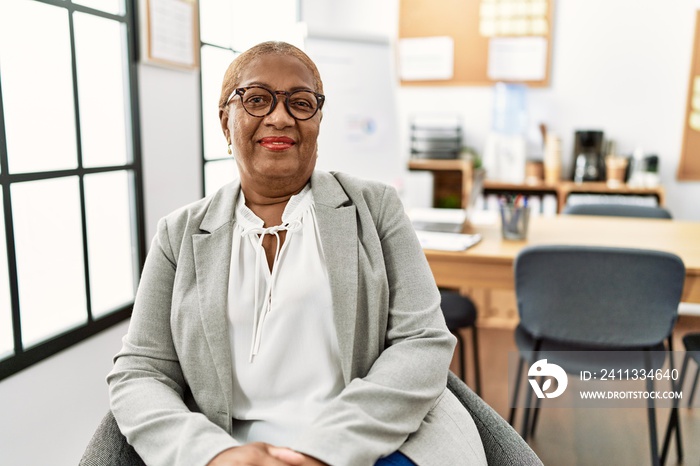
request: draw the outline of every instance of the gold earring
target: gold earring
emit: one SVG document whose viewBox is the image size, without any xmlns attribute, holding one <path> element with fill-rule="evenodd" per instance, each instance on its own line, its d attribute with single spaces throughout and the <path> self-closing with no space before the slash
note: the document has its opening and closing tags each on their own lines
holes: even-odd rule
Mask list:
<svg viewBox="0 0 700 466">
<path fill-rule="evenodd" d="M 231 143 L 230 145 L 229 143 L 228 148 L 228 154 L 231 155 L 232 153 Z"/>
</svg>

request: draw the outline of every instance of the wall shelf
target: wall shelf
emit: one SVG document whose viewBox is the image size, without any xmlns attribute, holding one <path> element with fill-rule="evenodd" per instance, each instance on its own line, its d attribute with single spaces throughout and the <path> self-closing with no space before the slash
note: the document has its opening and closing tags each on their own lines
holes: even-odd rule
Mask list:
<svg viewBox="0 0 700 466">
<path fill-rule="evenodd" d="M 561 181 L 555 184 L 528 184 L 508 183 L 486 180 L 482 182 L 484 195 L 493 194 L 512 194 L 541 195 L 553 194 L 557 199 L 558 212 L 562 211 L 570 194 L 598 194 L 654 196 L 662 207 L 665 203 L 665 193 L 663 187 L 634 187 L 624 184 L 617 187 L 610 187 L 604 182 L 590 182 L 576 183 L 572 181 Z M 434 178 L 433 206 L 438 207 L 447 207 L 444 200 L 461 199 L 461 204 L 449 207 L 467 208 L 473 181 L 473 171 L 471 162 L 459 159 L 447 160 L 413 159 L 408 164 L 409 170 L 423 170 L 433 172 Z"/>
</svg>

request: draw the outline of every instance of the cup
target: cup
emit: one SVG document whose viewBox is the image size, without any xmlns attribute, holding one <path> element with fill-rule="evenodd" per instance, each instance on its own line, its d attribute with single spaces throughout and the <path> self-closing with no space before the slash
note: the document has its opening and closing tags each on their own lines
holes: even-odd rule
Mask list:
<svg viewBox="0 0 700 466">
<path fill-rule="evenodd" d="M 607 186 L 613 188 L 619 187 L 624 184 L 626 171 L 628 162 L 628 158 L 613 156 L 607 156 L 605 160 L 606 168 Z"/>
<path fill-rule="evenodd" d="M 531 185 L 538 185 L 543 183 L 544 179 L 544 165 L 542 161 L 527 161 L 525 167 L 525 183 Z"/>
<path fill-rule="evenodd" d="M 500 207 L 502 230 L 502 238 L 508 240 L 526 240 L 530 213 L 529 206 L 506 205 L 500 205 Z"/>
</svg>

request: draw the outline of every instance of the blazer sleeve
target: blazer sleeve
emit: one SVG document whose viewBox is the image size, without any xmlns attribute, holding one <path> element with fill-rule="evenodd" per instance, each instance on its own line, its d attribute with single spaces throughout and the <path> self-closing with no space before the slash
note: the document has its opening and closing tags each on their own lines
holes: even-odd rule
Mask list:
<svg viewBox="0 0 700 466">
<path fill-rule="evenodd" d="M 388 309 L 379 309 L 379 313 L 388 312 L 385 347 L 366 375 L 353 379 L 336 399 L 332 401 L 293 447 L 334 466 L 349 465 L 373 465 L 376 460 L 397 450 L 413 432 L 417 431 L 422 421 L 444 391 L 456 339 L 447 329 L 440 307 L 440 297 L 431 271 L 413 228 L 394 189 L 386 186 L 374 217 L 386 271 L 386 281 L 389 290 Z"/>
<path fill-rule="evenodd" d="M 160 222 L 147 257 L 138 289 L 128 332 L 123 341 L 123 347 L 115 357 L 115 364 L 107 379 L 109 386 L 111 408 L 123 434 L 148 465 L 180 465 L 185 466 L 206 465 L 216 454 L 238 444 L 227 432 L 200 413 L 192 412 L 184 402 L 186 385 L 173 341 L 170 325 L 170 310 L 177 267 L 176 260 L 170 245 L 167 222 L 163 218 Z"/>
</svg>

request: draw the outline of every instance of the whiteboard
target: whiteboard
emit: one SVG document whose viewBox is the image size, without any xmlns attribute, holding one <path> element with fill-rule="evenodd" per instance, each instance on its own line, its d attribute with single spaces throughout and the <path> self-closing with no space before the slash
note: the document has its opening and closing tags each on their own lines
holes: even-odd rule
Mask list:
<svg viewBox="0 0 700 466">
<path fill-rule="evenodd" d="M 378 180 L 395 186 L 402 172 L 399 156 L 396 92 L 397 84 L 394 65 L 394 55 L 389 39 L 367 39 L 323 37 L 309 36 L 305 42 L 305 51 L 317 65 L 322 78 L 326 97 L 320 130 L 318 168 L 329 171 L 340 171 L 362 178 Z"/>
</svg>

